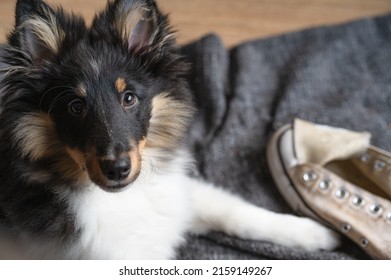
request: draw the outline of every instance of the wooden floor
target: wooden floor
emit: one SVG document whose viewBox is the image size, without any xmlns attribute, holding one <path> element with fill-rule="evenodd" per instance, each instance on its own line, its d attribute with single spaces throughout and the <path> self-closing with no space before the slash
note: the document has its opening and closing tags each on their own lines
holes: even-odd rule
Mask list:
<svg viewBox="0 0 391 280">
<path fill-rule="evenodd" d="M 164 11 L 171 14 L 171 21 L 178 33 L 178 43 L 185 43 L 196 39 L 209 32 L 216 32 L 222 37 L 226 46 L 232 46 L 244 41 L 283 33 L 310 27 L 340 23 L 368 16 L 380 15 L 391 12 L 391 0 L 157 0 Z M 106 0 L 46 0 L 53 4 L 60 4 L 76 13 L 82 13 L 89 21 L 96 11 L 104 7 Z M 15 0 L 0 0 L 0 42 L 4 42 L 7 34 L 13 25 L 13 17 Z"/>
</svg>

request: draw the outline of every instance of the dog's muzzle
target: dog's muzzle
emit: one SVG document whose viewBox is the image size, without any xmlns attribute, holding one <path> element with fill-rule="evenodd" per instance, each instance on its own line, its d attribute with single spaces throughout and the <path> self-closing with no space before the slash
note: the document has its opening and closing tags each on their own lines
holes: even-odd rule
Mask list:
<svg viewBox="0 0 391 280">
<path fill-rule="evenodd" d="M 81 165 L 84 163 L 85 168 L 91 181 L 106 191 L 115 192 L 122 190 L 131 185 L 138 177 L 141 171 L 141 154 L 145 144 L 144 139 L 138 143 L 133 143 L 129 149 L 122 149 L 122 151 L 118 148 L 111 152 L 97 153 L 97 148 L 93 146 L 87 150 L 87 157 L 83 158 L 80 156 Z M 79 159 L 74 154 L 72 158 Z M 70 150 L 71 155 L 75 153 Z"/>
</svg>

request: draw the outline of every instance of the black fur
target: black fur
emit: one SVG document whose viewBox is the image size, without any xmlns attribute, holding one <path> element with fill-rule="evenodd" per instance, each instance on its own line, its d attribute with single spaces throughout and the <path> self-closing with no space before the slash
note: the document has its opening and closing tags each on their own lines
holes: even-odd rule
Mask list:
<svg viewBox="0 0 391 280">
<path fill-rule="evenodd" d="M 63 191 L 76 192 L 90 181 L 86 173 L 71 157 L 66 149 L 75 149 L 86 155 L 94 148 L 98 157 L 107 157 L 131 150 L 131 141 L 138 143 L 147 137 L 149 132 L 153 97 L 165 92 L 169 94 L 170 98 L 191 106 L 190 96 L 184 76 L 187 67 L 182 57 L 177 54 L 174 38 L 168 24 L 167 18 L 157 7 L 154 0 L 124 0 L 110 1 L 105 11 L 96 16 L 91 27 L 87 28 L 82 18 L 68 14 L 60 9 L 53 9 L 40 0 L 17 0 L 15 29 L 9 36 L 8 44 L 2 59 L 7 66 L 3 71 L 4 78 L 2 86 L 2 108 L 0 119 L 0 209 L 9 227 L 14 231 L 39 237 L 54 236 L 66 243 L 70 236 L 77 236 L 77 231 L 73 224 L 73 218 L 67 210 L 67 203 L 58 194 L 59 190 Z M 141 17 L 149 19 L 140 25 L 136 31 L 145 32 L 141 37 L 134 36 L 127 40 L 118 28 L 118 20 L 126 18 L 126 13 L 141 2 L 149 13 Z M 126 91 L 137 97 L 137 104 L 126 110 L 122 103 L 123 94 L 117 92 L 115 84 L 120 77 L 126 81 Z M 39 37 L 40 20 L 50 31 L 47 39 Z M 35 132 L 48 134 L 41 141 L 31 137 Z M 80 85 L 86 96 L 80 96 Z M 80 109 L 82 113 L 71 114 Z M 69 105 L 76 100 L 76 106 Z M 31 25 L 31 20 L 35 20 L 35 25 Z M 180 137 L 175 142 L 180 144 Z"/>
</svg>

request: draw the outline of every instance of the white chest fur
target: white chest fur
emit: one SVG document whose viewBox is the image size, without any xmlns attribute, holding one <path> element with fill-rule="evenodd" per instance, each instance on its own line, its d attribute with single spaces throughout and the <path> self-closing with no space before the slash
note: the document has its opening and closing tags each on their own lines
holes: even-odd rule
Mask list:
<svg viewBox="0 0 391 280">
<path fill-rule="evenodd" d="M 192 217 L 191 203 L 185 186 L 182 174 L 173 174 L 171 175 L 155 175 L 153 179 L 146 182 L 142 180 L 123 192 L 115 193 L 108 193 L 93 185 L 80 194 L 69 199 L 71 210 L 76 218 L 77 227 L 81 230 L 81 240 L 67 254 L 66 258 L 111 259 L 166 259 L 174 256 L 174 250 L 183 239 L 183 234 L 186 230 Z"/>
</svg>

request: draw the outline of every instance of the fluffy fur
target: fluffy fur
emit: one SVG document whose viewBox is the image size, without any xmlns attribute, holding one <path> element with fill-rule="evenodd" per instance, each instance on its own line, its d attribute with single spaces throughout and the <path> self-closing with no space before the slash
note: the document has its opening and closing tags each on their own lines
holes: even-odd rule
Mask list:
<svg viewBox="0 0 391 280">
<path fill-rule="evenodd" d="M 175 249 L 182 243 L 186 232 L 202 234 L 215 229 L 239 237 L 268 241 L 309 250 L 332 249 L 339 243 L 333 232 L 308 219 L 272 213 L 249 204 L 239 198 L 200 180 L 191 178 L 187 174 L 193 162 L 184 145 L 183 139 L 193 112 L 191 97 L 184 75 L 187 68 L 185 61 L 177 52 L 167 18 L 152 0 L 121 0 L 109 1 L 105 10 L 96 16 L 89 28 L 81 18 L 50 7 L 40 0 L 18 0 L 16 6 L 16 23 L 2 59 L 6 64 L 2 86 L 2 109 L 0 117 L 0 182 L 0 218 L 3 230 L 1 239 L 10 238 L 14 246 L 11 251 L 20 253 L 17 257 L 73 259 L 165 259 L 175 257 Z"/>
</svg>

